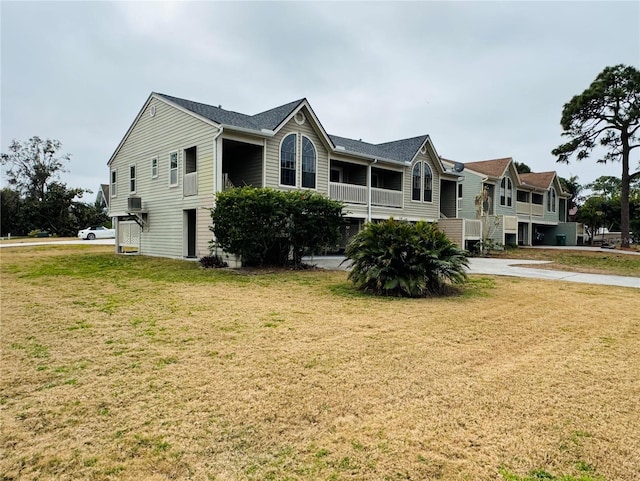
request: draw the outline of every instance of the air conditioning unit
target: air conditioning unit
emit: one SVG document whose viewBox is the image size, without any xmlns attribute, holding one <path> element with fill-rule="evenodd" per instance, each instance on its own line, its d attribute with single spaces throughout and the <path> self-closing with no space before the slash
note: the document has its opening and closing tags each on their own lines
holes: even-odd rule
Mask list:
<svg viewBox="0 0 640 481">
<path fill-rule="evenodd" d="M 127 212 L 132 213 L 137 212 L 141 212 L 142 210 L 142 201 L 140 197 L 138 196 L 130 196 L 127 200 Z"/>
</svg>

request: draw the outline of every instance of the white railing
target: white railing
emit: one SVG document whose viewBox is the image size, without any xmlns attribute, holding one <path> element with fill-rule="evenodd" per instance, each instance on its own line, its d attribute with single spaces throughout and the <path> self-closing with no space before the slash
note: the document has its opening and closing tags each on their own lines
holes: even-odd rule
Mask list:
<svg viewBox="0 0 640 481">
<path fill-rule="evenodd" d="M 367 204 L 368 191 L 366 186 L 351 184 L 330 182 L 330 197 L 333 199 L 355 204 Z M 402 208 L 403 204 L 403 195 L 402 191 L 375 188 L 371 188 L 371 204 L 375 206 L 394 207 Z"/>
<path fill-rule="evenodd" d="M 543 213 L 544 206 L 540 204 L 532 204 L 531 209 L 531 214 L 537 216 L 543 216 L 544 211 Z"/>
<path fill-rule="evenodd" d="M 464 231 L 465 235 L 465 239 L 481 239 L 482 227 L 482 220 L 475 220 L 465 219 L 465 229 Z"/>
<path fill-rule="evenodd" d="M 527 214 L 527 215 L 531 213 L 531 204 L 527 202 L 517 201 L 516 204 L 516 213 L 519 214 Z"/>
<path fill-rule="evenodd" d="M 184 174 L 183 187 L 183 195 L 188 196 L 197 195 L 198 188 L 197 187 L 197 171 L 192 173 Z"/>
<path fill-rule="evenodd" d="M 351 184 L 330 182 L 330 198 L 350 203 L 359 204 L 367 204 L 367 190 L 366 186 Z"/>
<path fill-rule="evenodd" d="M 516 213 L 521 214 L 541 216 L 543 215 L 543 205 L 539 204 L 533 204 L 531 203 L 518 201 L 516 204 Z"/>
<path fill-rule="evenodd" d="M 403 195 L 401 191 L 389 190 L 388 189 L 372 188 L 371 194 L 372 198 L 371 203 L 376 206 L 392 207 L 396 207 L 401 208 L 403 205 Z"/>
</svg>

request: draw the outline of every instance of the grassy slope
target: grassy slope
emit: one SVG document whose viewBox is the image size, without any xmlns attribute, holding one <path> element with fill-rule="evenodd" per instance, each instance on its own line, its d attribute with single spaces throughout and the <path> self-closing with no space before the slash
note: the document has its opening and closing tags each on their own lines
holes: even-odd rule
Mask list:
<svg viewBox="0 0 640 481">
<path fill-rule="evenodd" d="M 2 429 L 0 479 L 215 479 L 219 480 L 310 479 L 497 479 L 500 472 L 525 474 L 533 470 L 574 475 L 604 476 L 608 480 L 632 480 L 640 470 L 640 434 L 638 430 L 640 300 L 635 289 L 475 276 L 469 288 L 456 298 L 416 300 L 375 299 L 352 292 L 342 272 L 295 272 L 243 275 L 201 270 L 192 262 L 111 255 L 111 247 L 13 248 L 2 252 L 2 377 Z"/>
</svg>

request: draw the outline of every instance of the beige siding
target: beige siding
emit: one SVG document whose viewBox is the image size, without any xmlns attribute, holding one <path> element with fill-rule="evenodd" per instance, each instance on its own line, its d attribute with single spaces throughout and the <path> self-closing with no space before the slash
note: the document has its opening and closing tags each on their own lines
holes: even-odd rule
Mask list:
<svg viewBox="0 0 640 481">
<path fill-rule="evenodd" d="M 302 143 L 302 135 L 308 137 L 313 143 L 315 147 L 317 156 L 316 173 L 316 191 L 329 195 L 328 194 L 329 155 L 321 134 L 315 128 L 312 118 L 306 108 L 300 110 L 305 114 L 306 119 L 303 125 L 299 125 L 293 118 L 272 138 L 268 140 L 267 147 L 266 158 L 265 187 L 288 189 L 293 188 L 300 188 L 302 180 L 302 165 L 301 161 Z M 279 153 L 281 140 L 290 133 L 297 133 L 297 139 L 296 186 L 280 186 L 280 168 Z"/>
<path fill-rule="evenodd" d="M 216 131 L 215 127 L 161 101 L 152 98 L 111 163 L 110 170 L 117 169 L 117 195 L 111 199 L 110 210 L 112 214 L 126 213 L 129 190 L 129 167 L 135 163 L 137 172 L 137 183 L 136 194 L 142 198 L 143 209 L 148 212 L 148 221 L 141 235 L 141 254 L 174 257 L 181 257 L 186 254 L 183 210 L 196 209 L 203 206 L 211 207 L 213 202 L 213 137 Z M 183 150 L 193 146 L 197 148 L 198 195 L 184 197 L 183 192 L 183 177 L 184 173 Z M 205 216 L 199 212 L 197 240 L 198 255 L 204 254 L 204 246 L 211 237 Z M 169 154 L 178 151 L 178 186 L 169 186 Z M 158 158 L 158 178 L 151 178 L 151 160 L 154 156 Z M 149 110 L 155 106 L 155 116 L 151 116 Z"/>
<path fill-rule="evenodd" d="M 419 154 L 411 165 L 405 168 L 403 183 L 404 183 L 404 204 L 403 215 L 410 220 L 437 220 L 440 216 L 440 176 L 439 171 L 433 159 L 427 154 Z M 411 198 L 412 176 L 411 176 L 413 167 L 417 161 L 426 161 L 430 167 L 433 175 L 432 186 L 432 202 L 414 201 Z"/>
<path fill-rule="evenodd" d="M 463 234 L 463 227 L 464 219 L 438 219 L 438 226 L 446 235 L 451 241 L 455 243 L 459 246 L 464 247 Z"/>
</svg>

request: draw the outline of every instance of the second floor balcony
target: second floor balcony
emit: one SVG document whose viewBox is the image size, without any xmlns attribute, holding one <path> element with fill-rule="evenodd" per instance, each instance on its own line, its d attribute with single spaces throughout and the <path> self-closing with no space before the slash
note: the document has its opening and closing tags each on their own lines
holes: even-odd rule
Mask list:
<svg viewBox="0 0 640 481">
<path fill-rule="evenodd" d="M 516 213 L 519 214 L 526 215 L 543 216 L 544 212 L 542 204 L 531 203 L 527 202 L 518 201 L 516 204 Z"/>
<path fill-rule="evenodd" d="M 346 203 L 367 205 L 369 193 L 367 186 L 346 183 L 330 182 L 329 185 L 330 198 L 342 201 Z M 403 192 L 398 190 L 385 189 L 373 187 L 371 189 L 371 205 L 375 206 L 399 208 L 403 208 Z"/>
</svg>

